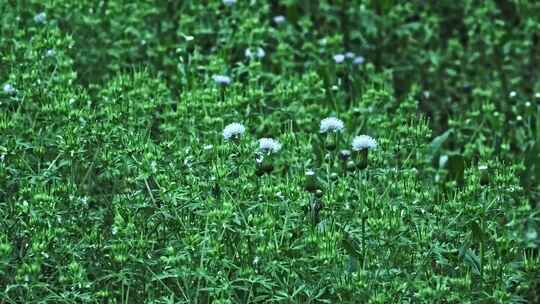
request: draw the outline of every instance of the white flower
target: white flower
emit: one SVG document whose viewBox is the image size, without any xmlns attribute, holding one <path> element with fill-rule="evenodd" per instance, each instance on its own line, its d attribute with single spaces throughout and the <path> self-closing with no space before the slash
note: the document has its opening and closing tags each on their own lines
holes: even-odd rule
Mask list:
<svg viewBox="0 0 540 304">
<path fill-rule="evenodd" d="M 518 94 L 514 91 L 512 91 L 509 93 L 509 97 L 512 98 L 516 97 L 517 95 Z"/>
<path fill-rule="evenodd" d="M 236 0 L 224 0 L 222 1 L 224 5 L 228 6 L 232 6 L 232 5 L 236 4 Z"/>
<path fill-rule="evenodd" d="M 225 140 L 228 140 L 234 137 L 240 137 L 245 131 L 245 126 L 240 123 L 231 123 L 224 128 L 223 132 L 223 136 Z"/>
<path fill-rule="evenodd" d="M 352 59 L 355 58 L 355 54 L 354 53 L 349 51 L 350 52 L 345 53 L 345 57 L 348 59 Z"/>
<path fill-rule="evenodd" d="M 4 93 L 9 94 L 14 94 L 16 91 L 14 87 L 10 84 L 5 84 L 3 87 L 3 89 Z"/>
<path fill-rule="evenodd" d="M 358 65 L 359 65 L 363 64 L 365 60 L 363 56 L 358 56 L 354 58 L 353 63 L 353 64 Z"/>
<path fill-rule="evenodd" d="M 366 149 L 374 149 L 378 146 L 376 140 L 371 137 L 367 135 L 361 135 L 355 137 L 352 142 L 352 148 L 354 151 L 358 151 Z"/>
<path fill-rule="evenodd" d="M 280 15 L 276 16 L 273 19 L 274 22 L 279 25 L 280 24 L 284 23 L 286 20 L 284 16 Z"/>
<path fill-rule="evenodd" d="M 46 52 L 46 56 L 49 57 L 51 57 L 55 55 L 55 50 L 53 49 L 48 49 Z"/>
<path fill-rule="evenodd" d="M 211 150 L 213 147 L 213 145 L 209 144 L 207 145 L 206 145 L 202 148 L 205 150 Z"/>
<path fill-rule="evenodd" d="M 272 153 L 276 153 L 280 150 L 282 146 L 278 141 L 271 138 L 262 138 L 258 140 L 259 144 L 259 149 L 264 152 L 269 154 Z"/>
<path fill-rule="evenodd" d="M 249 48 L 248 47 L 245 51 L 245 56 L 250 59 L 252 59 L 256 58 L 260 59 L 264 58 L 266 54 L 263 48 L 258 47 L 256 50 L 256 52 L 254 52 Z"/>
<path fill-rule="evenodd" d="M 34 21 L 37 23 L 45 23 L 47 17 L 45 12 L 42 12 L 34 16 Z"/>
<path fill-rule="evenodd" d="M 257 47 L 257 54 L 256 52 L 257 57 L 261 59 L 262 58 L 264 58 L 266 54 L 264 50 L 264 48 L 263 50 L 260 46 L 258 49 Z"/>
<path fill-rule="evenodd" d="M 306 176 L 315 176 L 315 172 L 314 171 L 310 169 L 311 170 L 307 170 L 305 173 Z"/>
<path fill-rule="evenodd" d="M 341 54 L 337 54 L 333 56 L 334 61 L 339 64 L 342 63 L 345 59 L 345 55 Z"/>
<path fill-rule="evenodd" d="M 215 83 L 219 85 L 229 85 L 231 82 L 231 78 L 227 76 L 223 75 L 213 75 L 212 77 Z"/>
<path fill-rule="evenodd" d="M 535 93 L 535 97 L 540 99 L 540 93 Z"/>
<path fill-rule="evenodd" d="M 343 121 L 337 118 L 333 117 L 329 117 L 322 120 L 321 119 L 320 126 L 320 132 L 323 133 L 330 131 L 336 132 L 340 132 L 344 129 L 344 125 Z"/>
</svg>

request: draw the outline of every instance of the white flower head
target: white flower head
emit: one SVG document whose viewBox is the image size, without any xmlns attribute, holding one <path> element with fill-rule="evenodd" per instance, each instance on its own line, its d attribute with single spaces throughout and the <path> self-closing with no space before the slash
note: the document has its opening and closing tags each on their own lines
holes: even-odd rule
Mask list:
<svg viewBox="0 0 540 304">
<path fill-rule="evenodd" d="M 282 146 L 277 140 L 270 138 L 262 138 L 258 140 L 259 144 L 259 149 L 263 152 L 270 154 L 271 153 L 276 153 L 280 150 Z"/>
<path fill-rule="evenodd" d="M 334 61 L 338 64 L 342 63 L 345 59 L 345 55 L 341 54 L 337 54 L 333 56 Z"/>
<path fill-rule="evenodd" d="M 540 93 L 535 93 L 535 97 L 540 99 Z"/>
<path fill-rule="evenodd" d="M 286 20 L 284 16 L 282 15 L 277 15 L 279 16 L 275 16 L 273 19 L 274 22 L 279 25 L 280 24 L 284 23 Z"/>
<path fill-rule="evenodd" d="M 266 53 L 263 48 L 259 47 L 258 46 L 256 54 L 259 59 L 261 59 L 265 57 Z"/>
<path fill-rule="evenodd" d="M 5 84 L 3 87 L 3 89 L 4 93 L 9 94 L 10 94 L 10 95 L 15 93 L 16 91 L 16 89 L 10 84 Z"/>
<path fill-rule="evenodd" d="M 340 132 L 344 129 L 344 125 L 343 121 L 337 118 L 333 117 L 329 117 L 322 120 L 321 119 L 320 126 L 320 131 L 321 133 L 325 133 L 330 131 L 335 132 Z"/>
<path fill-rule="evenodd" d="M 212 78 L 216 84 L 221 85 L 229 85 L 231 82 L 231 78 L 225 75 L 213 75 Z"/>
<path fill-rule="evenodd" d="M 515 98 L 517 95 L 518 94 L 514 91 L 512 91 L 509 93 L 509 97 L 511 98 Z"/>
<path fill-rule="evenodd" d="M 224 128 L 223 132 L 223 136 L 225 140 L 228 140 L 232 138 L 239 137 L 245 132 L 245 126 L 240 123 L 231 123 Z"/>
<path fill-rule="evenodd" d="M 224 5 L 228 6 L 232 6 L 232 5 L 236 4 L 236 0 L 224 0 L 222 1 Z"/>
<path fill-rule="evenodd" d="M 258 47 L 255 52 L 249 48 L 248 47 L 245 51 L 245 56 L 250 59 L 252 59 L 256 58 L 260 59 L 264 58 L 266 54 L 264 50 L 260 47 Z"/>
<path fill-rule="evenodd" d="M 364 63 L 365 61 L 364 57 L 362 56 L 358 56 L 354 58 L 353 63 L 354 64 L 356 65 L 360 65 Z"/>
<path fill-rule="evenodd" d="M 49 57 L 51 57 L 55 55 L 56 53 L 54 49 L 48 49 L 46 52 L 46 56 Z"/>
<path fill-rule="evenodd" d="M 47 18 L 47 16 L 45 12 L 42 12 L 34 16 L 34 21 L 37 23 L 45 23 Z"/>
<path fill-rule="evenodd" d="M 488 169 L 488 166 L 486 165 L 479 165 L 478 168 L 479 171 L 484 171 Z"/>
<path fill-rule="evenodd" d="M 367 135 L 359 135 L 354 138 L 352 142 L 352 148 L 354 151 L 358 151 L 366 149 L 374 149 L 378 146 L 376 140 L 371 137 Z"/>
<path fill-rule="evenodd" d="M 346 52 L 345 55 L 345 56 L 347 59 L 351 59 L 355 58 L 355 54 L 354 53 L 349 51 L 350 52 Z"/>
</svg>

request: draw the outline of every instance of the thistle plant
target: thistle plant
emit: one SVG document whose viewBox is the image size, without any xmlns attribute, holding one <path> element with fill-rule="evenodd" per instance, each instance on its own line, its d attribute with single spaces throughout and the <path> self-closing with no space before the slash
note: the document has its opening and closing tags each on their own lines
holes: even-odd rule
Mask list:
<svg viewBox="0 0 540 304">
<path fill-rule="evenodd" d="M 230 124 L 229 124 L 223 129 L 222 133 L 223 137 L 226 141 L 230 141 L 238 143 L 245 132 L 245 127 L 244 125 L 240 123 L 235 122 Z"/>
<path fill-rule="evenodd" d="M 320 123 L 320 132 L 324 138 L 324 146 L 327 150 L 332 151 L 336 149 L 338 145 L 339 141 L 339 137 L 340 133 L 344 131 L 344 125 L 343 121 L 337 118 L 333 117 L 329 117 L 324 119 Z"/>
<path fill-rule="evenodd" d="M 229 76 L 223 75 L 213 75 L 212 78 L 215 84 L 219 86 L 220 94 L 221 101 L 224 102 L 225 100 L 225 93 L 226 87 L 230 85 L 232 81 L 232 80 Z"/>
<path fill-rule="evenodd" d="M 262 138 L 258 140 L 259 147 L 258 148 L 258 155 L 256 160 L 257 164 L 257 174 L 260 175 L 267 173 L 271 173 L 274 169 L 275 165 L 274 164 L 275 160 L 274 158 L 277 153 L 281 150 L 282 145 L 277 140 L 270 138 Z"/>
<path fill-rule="evenodd" d="M 365 169 L 368 165 L 368 158 L 369 150 L 375 149 L 377 146 L 376 140 L 371 137 L 367 135 L 360 135 L 353 138 L 352 143 L 352 149 L 355 153 L 356 156 L 357 166 L 360 169 Z"/>
</svg>

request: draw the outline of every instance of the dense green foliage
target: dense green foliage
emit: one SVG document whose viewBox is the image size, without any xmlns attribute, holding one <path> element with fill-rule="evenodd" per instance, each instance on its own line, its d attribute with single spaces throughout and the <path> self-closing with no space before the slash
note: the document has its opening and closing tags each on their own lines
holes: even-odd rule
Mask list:
<svg viewBox="0 0 540 304">
<path fill-rule="evenodd" d="M 238 1 L 230 6 L 221 1 L 121 1 L 4 0 L 0 2 L 0 264 L 0 303 L 529 303 L 540 303 L 540 181 L 540 2 L 511 0 L 465 1 L 323 0 Z M 379 147 L 355 152 L 350 142 L 359 134 L 369 134 Z M 320 120 L 336 116 L 345 123 L 342 132 L 320 133 Z M 276 138 L 283 146 L 277 153 L 261 153 L 257 139 Z M 240 138 L 224 140 L 223 128 L 236 121 L 247 127 Z M 231 84 L 217 84 L 214 75 L 229 75 Z M 348 160 L 342 150 L 353 150 Z M 283 24 L 273 18 L 283 14 Z"/>
</svg>

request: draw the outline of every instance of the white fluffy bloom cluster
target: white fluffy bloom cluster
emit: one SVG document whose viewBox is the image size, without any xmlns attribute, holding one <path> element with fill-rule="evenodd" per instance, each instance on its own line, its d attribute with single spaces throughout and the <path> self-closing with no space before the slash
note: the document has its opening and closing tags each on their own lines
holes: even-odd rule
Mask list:
<svg viewBox="0 0 540 304">
<path fill-rule="evenodd" d="M 362 56 L 356 56 L 353 60 L 353 64 L 358 65 L 360 65 L 364 63 L 365 62 L 365 58 Z"/>
<path fill-rule="evenodd" d="M 284 16 L 280 15 L 276 16 L 273 19 L 274 22 L 279 25 L 280 24 L 284 23 L 286 20 Z"/>
<path fill-rule="evenodd" d="M 360 65 L 364 63 L 365 59 L 363 56 L 357 55 L 354 53 L 349 51 L 343 54 L 340 53 L 333 56 L 335 63 L 339 64 L 343 63 L 346 59 L 348 60 L 352 60 L 353 65 Z"/>
<path fill-rule="evenodd" d="M 34 16 L 34 22 L 39 23 L 45 23 L 47 18 L 46 13 L 44 12 L 42 12 Z"/>
<path fill-rule="evenodd" d="M 240 137 L 245 131 L 245 126 L 240 123 L 231 123 L 224 128 L 223 132 L 223 136 L 225 140 L 228 140 L 235 137 Z"/>
<path fill-rule="evenodd" d="M 329 131 L 338 132 L 342 131 L 344 129 L 344 125 L 343 121 L 337 118 L 333 117 L 329 117 L 322 120 L 321 119 L 320 126 L 320 131 L 321 133 L 325 133 Z"/>
<path fill-rule="evenodd" d="M 337 54 L 333 56 L 333 58 L 335 62 L 335 63 L 339 64 L 343 62 L 344 62 L 345 58 L 346 58 L 345 55 L 341 54 Z"/>
<path fill-rule="evenodd" d="M 256 58 L 260 59 L 264 58 L 266 54 L 264 50 L 260 47 L 259 47 L 255 49 L 255 51 L 249 48 L 248 47 L 245 51 L 245 56 L 250 59 L 254 59 Z"/>
<path fill-rule="evenodd" d="M 3 89 L 4 93 L 9 94 L 10 94 L 10 95 L 15 93 L 16 91 L 14 87 L 10 84 L 5 84 L 3 87 Z"/>
<path fill-rule="evenodd" d="M 280 150 L 282 146 L 277 140 L 270 138 L 262 138 L 258 140 L 259 144 L 259 148 L 262 152 L 270 154 L 271 153 L 276 153 Z"/>
<path fill-rule="evenodd" d="M 354 151 L 358 151 L 366 149 L 374 149 L 378 146 L 376 140 L 371 137 L 367 135 L 361 135 L 355 137 L 352 142 L 352 148 Z"/>
<path fill-rule="evenodd" d="M 216 84 L 221 85 L 229 85 L 231 82 L 231 78 L 227 76 L 223 75 L 213 75 L 212 78 Z"/>
</svg>

